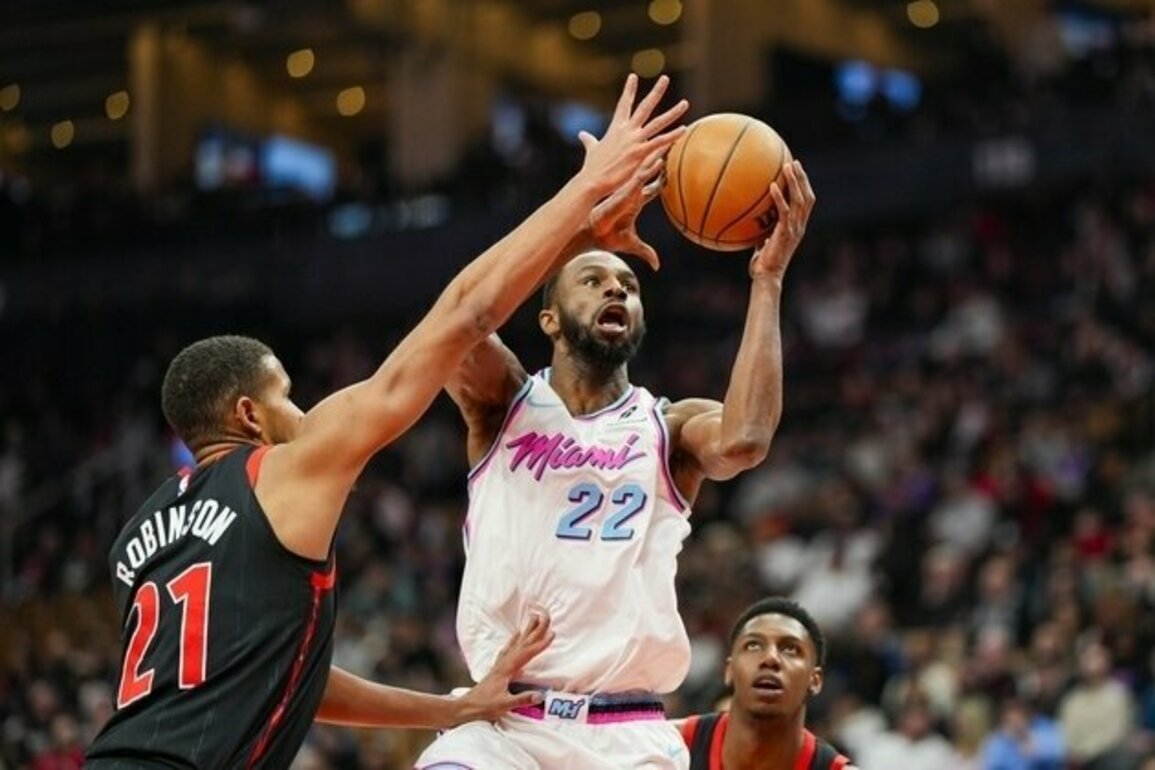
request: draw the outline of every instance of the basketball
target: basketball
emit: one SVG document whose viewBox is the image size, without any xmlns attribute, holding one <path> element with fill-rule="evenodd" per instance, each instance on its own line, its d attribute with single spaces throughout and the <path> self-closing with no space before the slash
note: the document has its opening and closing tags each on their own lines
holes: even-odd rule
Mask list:
<svg viewBox="0 0 1155 770">
<path fill-rule="evenodd" d="M 690 125 L 684 136 L 672 146 L 666 160 L 666 173 L 660 195 L 664 209 L 677 230 L 693 242 L 715 251 L 737 251 L 759 245 L 772 229 L 777 217 L 770 191 L 770 184 L 779 178 L 785 162 L 791 158 L 788 147 L 776 131 L 759 120 L 738 113 L 719 113 L 704 117 Z"/>
</svg>

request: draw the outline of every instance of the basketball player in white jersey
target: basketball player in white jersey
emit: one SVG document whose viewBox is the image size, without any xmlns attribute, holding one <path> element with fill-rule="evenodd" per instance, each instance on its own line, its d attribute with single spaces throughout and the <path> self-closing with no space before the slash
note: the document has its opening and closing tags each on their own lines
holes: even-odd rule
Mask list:
<svg viewBox="0 0 1155 770">
<path fill-rule="evenodd" d="M 447 388 L 467 422 L 470 502 L 464 529 L 466 560 L 456 628 L 473 679 L 484 677 L 505 640 L 539 607 L 553 618 L 555 643 L 526 667 L 522 687 L 544 690 L 544 704 L 521 709 L 497 722 L 474 722 L 444 733 L 418 760 L 420 770 L 605 770 L 621 768 L 688 768 L 688 755 L 677 729 L 665 721 L 660 697 L 682 683 L 691 653 L 674 592 L 676 557 L 688 532 L 690 507 L 704 479 L 727 480 L 765 459 L 783 407 L 779 304 L 785 271 L 802 238 L 816 197 L 800 164 L 794 161 L 784 171 L 790 204 L 776 183 L 771 191 L 780 218 L 774 232 L 750 260 L 751 291 L 744 332 L 724 401 L 692 399 L 671 403 L 629 382 L 626 365 L 642 341 L 645 326 L 637 276 L 613 251 L 637 253 L 656 263 L 652 249 L 637 237 L 633 220 L 657 189 L 638 190 L 629 215 L 615 222 L 593 222 L 600 249 L 573 243 L 559 272 L 546 284 L 539 324 L 553 344 L 552 366 L 531 376 L 495 336 L 475 348 Z"/>
</svg>

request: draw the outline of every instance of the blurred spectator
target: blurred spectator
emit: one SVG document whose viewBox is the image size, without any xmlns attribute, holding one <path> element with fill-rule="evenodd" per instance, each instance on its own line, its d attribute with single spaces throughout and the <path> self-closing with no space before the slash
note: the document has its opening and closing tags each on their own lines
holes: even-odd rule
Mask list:
<svg viewBox="0 0 1155 770">
<path fill-rule="evenodd" d="M 933 729 L 933 715 L 927 704 L 916 697 L 912 697 L 902 707 L 895 720 L 895 729 L 881 734 L 860 751 L 856 759 L 861 770 L 891 770 L 900 766 L 906 770 L 941 770 L 949 765 L 953 756 L 950 743 Z"/>
<path fill-rule="evenodd" d="M 1065 752 L 1062 734 L 1056 722 L 1042 715 L 1035 713 L 1027 702 L 1018 698 L 1010 698 L 1003 703 L 999 731 L 989 738 L 983 749 L 982 770 L 1064 770 Z"/>
<path fill-rule="evenodd" d="M 1134 706 L 1132 697 L 1124 685 L 1111 677 L 1112 662 L 1110 652 L 1102 643 L 1093 640 L 1079 655 L 1079 683 L 1072 688 L 1061 702 L 1059 716 L 1063 734 L 1071 758 L 1087 770 L 1114 770 L 1127 767 L 1129 763 L 1126 746 L 1133 720 Z"/>
</svg>

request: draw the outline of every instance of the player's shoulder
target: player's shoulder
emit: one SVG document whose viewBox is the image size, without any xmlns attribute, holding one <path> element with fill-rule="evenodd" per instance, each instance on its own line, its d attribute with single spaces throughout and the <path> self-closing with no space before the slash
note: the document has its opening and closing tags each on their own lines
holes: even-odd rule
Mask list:
<svg viewBox="0 0 1155 770">
<path fill-rule="evenodd" d="M 815 746 L 814 762 L 812 766 L 820 770 L 859 770 L 853 765 L 851 760 L 840 752 L 830 743 L 807 730 L 806 732 L 813 738 Z"/>
</svg>

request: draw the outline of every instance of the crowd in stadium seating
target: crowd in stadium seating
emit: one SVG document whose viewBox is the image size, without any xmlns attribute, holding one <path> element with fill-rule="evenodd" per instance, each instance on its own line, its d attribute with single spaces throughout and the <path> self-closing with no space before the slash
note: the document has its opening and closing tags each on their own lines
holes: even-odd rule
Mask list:
<svg viewBox="0 0 1155 770">
<path fill-rule="evenodd" d="M 1155 399 L 1155 312 L 1144 299 L 1155 291 L 1155 184 L 1131 181 L 1110 189 L 1061 191 L 950 212 L 930 223 L 890 222 L 851 232 L 817 233 L 791 272 L 785 303 L 786 412 L 767 464 L 727 485 L 707 485 L 695 509 L 695 531 L 680 560 L 681 606 L 693 640 L 694 664 L 684 688 L 669 700 L 672 714 L 709 708 L 722 693 L 720 675 L 729 623 L 745 604 L 765 593 L 791 593 L 814 613 L 832 640 L 825 690 L 812 706 L 813 721 L 865 769 L 1155 768 Z M 156 417 L 158 377 L 180 334 L 179 325 L 119 346 L 113 315 L 94 313 L 84 334 L 93 352 L 67 364 L 85 375 L 64 378 L 54 356 L 0 385 L 0 518 L 31 510 L 34 520 L 17 528 L 2 628 L 0 756 L 8 767 L 76 767 L 81 748 L 110 712 L 119 646 L 103 554 L 119 523 L 159 477 L 183 459 Z M 351 499 L 339 538 L 341 609 L 335 660 L 358 674 L 441 692 L 466 680 L 452 631 L 465 472 L 461 428 L 443 402 L 407 436 L 373 463 Z M 663 275 L 665 290 L 645 295 L 651 330 L 634 379 L 672 396 L 721 395 L 740 329 L 745 288 L 740 266 L 698 258 L 678 263 L 686 280 Z M 369 372 L 383 349 L 376 325 L 310 332 L 272 330 L 304 403 Z M 303 768 L 392 768 L 428 736 L 354 732 L 317 728 L 297 764 Z M 531 366 L 543 363 L 545 347 L 523 322 L 509 332 Z"/>
</svg>

